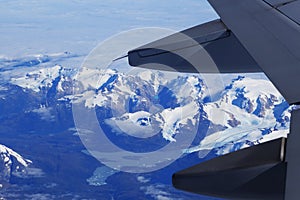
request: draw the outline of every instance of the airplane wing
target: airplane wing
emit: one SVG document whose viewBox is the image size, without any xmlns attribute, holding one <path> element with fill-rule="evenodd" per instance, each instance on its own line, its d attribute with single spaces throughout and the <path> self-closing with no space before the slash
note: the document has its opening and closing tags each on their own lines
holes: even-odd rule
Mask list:
<svg viewBox="0 0 300 200">
<path fill-rule="evenodd" d="M 262 72 L 253 58 L 249 54 L 236 37 L 234 33 L 227 28 L 221 20 L 215 20 L 214 21 L 199 25 L 143 46 L 128 52 L 128 56 L 129 64 L 133 66 L 141 66 L 145 67 L 149 66 L 152 69 L 160 69 L 161 64 L 168 66 L 179 72 L 202 73 L 233 73 L 258 72 Z M 209 55 L 217 66 L 219 70 L 216 70 L 212 67 L 205 64 L 203 59 L 199 59 L 202 54 L 202 49 L 209 53 Z M 190 63 L 191 59 L 194 63 Z"/>
<path fill-rule="evenodd" d="M 208 0 L 220 16 L 220 20 L 209 22 L 178 33 L 146 45 L 128 52 L 129 63 L 133 66 L 146 67 L 165 70 L 161 65 L 166 65 L 179 72 L 222 73 L 264 72 L 281 93 L 290 105 L 300 104 L 300 45 L 300 0 Z M 298 188 L 300 183 L 300 158 L 299 154 L 300 150 L 300 111 L 292 111 L 291 126 L 287 141 L 280 139 L 225 155 L 173 174 L 173 185 L 177 188 L 197 193 L 226 198 L 245 199 L 298 199 L 300 192 Z M 201 48 L 207 52 L 217 66 L 217 70 L 212 66 L 206 66 L 201 56 Z M 182 39 L 181 34 L 186 34 L 191 40 Z M 189 62 L 190 58 L 193 62 Z"/>
</svg>

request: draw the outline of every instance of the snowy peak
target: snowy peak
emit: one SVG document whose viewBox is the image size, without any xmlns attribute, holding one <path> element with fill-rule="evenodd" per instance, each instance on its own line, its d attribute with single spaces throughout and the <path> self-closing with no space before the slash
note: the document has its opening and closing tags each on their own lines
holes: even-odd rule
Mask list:
<svg viewBox="0 0 300 200">
<path fill-rule="evenodd" d="M 0 144 L 0 153 L 1 157 L 5 163 L 8 163 L 11 157 L 15 158 L 22 166 L 26 167 L 31 163 L 33 162 L 27 159 L 24 159 L 22 156 L 11 149 L 5 146 Z"/>
<path fill-rule="evenodd" d="M 233 79 L 231 84 L 225 88 L 221 102 L 230 103 L 248 112 L 260 117 L 264 117 L 268 114 L 266 112 L 272 108 L 277 104 L 279 104 L 285 101 L 281 94 L 278 91 L 272 84 L 269 80 L 262 80 L 252 79 L 248 77 L 239 76 L 235 79 Z"/>
<path fill-rule="evenodd" d="M 52 86 L 53 82 L 56 78 L 60 76 L 60 73 L 62 69 L 62 67 L 58 65 L 55 66 L 50 68 L 44 68 L 34 71 L 27 73 L 25 77 L 13 78 L 11 79 L 11 83 L 19 86 L 23 88 L 30 89 L 36 92 L 38 92 L 44 87 L 48 88 Z"/>
<path fill-rule="evenodd" d="M 53 86 L 55 86 L 57 91 L 64 91 L 64 88 L 65 82 L 69 82 L 72 81 L 72 77 L 75 73 L 75 70 L 63 68 L 63 67 L 59 65 L 55 65 L 55 66 L 47 68 L 42 68 L 29 72 L 24 76 L 11 78 L 10 83 L 16 85 L 20 86 L 22 88 L 31 90 L 35 92 L 39 92 L 43 90 L 44 89 L 48 89 L 52 87 Z"/>
<path fill-rule="evenodd" d="M 267 80 L 240 76 L 233 79 L 230 85 L 226 87 L 220 99 L 213 102 L 205 103 L 203 107 L 208 119 L 211 123 L 207 136 L 202 140 L 199 146 L 189 149 L 188 152 L 193 152 L 198 151 L 200 156 L 203 157 L 212 149 L 218 150 L 218 154 L 224 154 L 251 145 L 279 137 L 286 137 L 288 133 L 290 114 L 288 111 L 288 104 L 274 86 Z"/>
<path fill-rule="evenodd" d="M 117 73 L 117 72 L 113 70 L 109 70 L 93 69 L 85 67 L 82 67 L 80 71 L 76 74 L 75 78 L 81 86 L 83 91 L 91 89 L 96 89 L 98 88 L 106 82 L 112 76 L 116 75 Z"/>
<path fill-rule="evenodd" d="M 80 101 L 84 100 L 87 107 L 104 106 L 108 104 L 124 105 L 124 103 L 134 103 L 139 104 L 134 107 L 141 107 L 141 104 L 147 104 L 148 107 L 154 103 L 161 104 L 165 107 L 173 107 L 177 104 L 185 104 L 196 99 L 196 100 L 200 102 L 203 96 L 205 91 L 203 83 L 196 75 L 191 77 L 185 74 L 181 75 L 175 74 L 166 74 L 156 71 L 141 71 L 136 73 L 128 74 L 122 73 L 115 70 L 100 70 L 83 68 L 83 69 L 78 76 L 78 81 L 82 88 L 80 91 L 83 97 Z M 164 95 L 164 99 L 160 98 Z"/>
<path fill-rule="evenodd" d="M 26 173 L 26 168 L 33 162 L 29 160 L 22 157 L 22 156 L 11 149 L 5 146 L 0 144 L 0 181 L 4 182 L 3 181 L 8 183 L 11 176 L 11 175 L 15 174 L 19 174 Z"/>
</svg>

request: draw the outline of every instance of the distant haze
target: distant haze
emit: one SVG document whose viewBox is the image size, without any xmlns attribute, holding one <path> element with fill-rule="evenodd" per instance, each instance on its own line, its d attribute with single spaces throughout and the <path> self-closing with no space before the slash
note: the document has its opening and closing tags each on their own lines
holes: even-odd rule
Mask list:
<svg viewBox="0 0 300 200">
<path fill-rule="evenodd" d="M 85 1 L 80 0 L 68 1 L 55 0 L 51 1 L 37 1 L 13 0 L 11 1 L 1 1 L 0 5 L 0 56 L 18 57 L 26 55 L 39 54 L 48 54 L 68 51 L 77 54 L 87 54 L 100 42 L 109 37 L 120 32 L 134 28 L 149 27 L 161 27 L 179 30 L 199 24 L 217 18 L 217 16 L 207 1 L 193 0 L 167 0 L 163 1 L 159 0 L 120 0 L 98 1 L 97 0 Z"/>
</svg>

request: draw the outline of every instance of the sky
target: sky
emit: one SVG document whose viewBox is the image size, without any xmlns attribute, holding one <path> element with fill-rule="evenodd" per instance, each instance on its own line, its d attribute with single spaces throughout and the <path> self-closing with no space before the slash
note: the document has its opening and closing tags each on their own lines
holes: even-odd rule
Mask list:
<svg viewBox="0 0 300 200">
<path fill-rule="evenodd" d="M 79 0 L 43 0 L 45 1 L 33 0 L 28 1 L 22 0 L 12 0 L 8 1 L 0 0 L 0 57 L 13 58 L 39 54 L 50 54 L 63 52 L 67 51 L 79 55 L 86 55 L 99 43 L 105 39 L 110 37 L 117 33 L 135 28 L 150 27 L 156 27 L 169 28 L 175 30 L 180 30 L 209 21 L 218 17 L 206 0 L 109 0 L 105 1 L 91 0 L 87 1 Z"/>
</svg>

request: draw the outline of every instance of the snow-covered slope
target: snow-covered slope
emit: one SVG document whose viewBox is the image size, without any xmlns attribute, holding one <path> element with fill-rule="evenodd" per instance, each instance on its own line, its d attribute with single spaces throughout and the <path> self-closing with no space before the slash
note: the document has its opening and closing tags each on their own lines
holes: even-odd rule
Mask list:
<svg viewBox="0 0 300 200">
<path fill-rule="evenodd" d="M 83 102 L 87 108 L 102 107 L 110 110 L 113 116 L 108 116 L 104 121 L 116 131 L 121 132 L 138 137 L 149 137 L 161 132 L 162 136 L 168 141 L 175 142 L 174 136 L 181 128 L 197 124 L 197 117 L 200 113 L 201 104 L 205 89 L 205 86 L 198 75 L 191 75 L 171 73 L 164 73 L 156 71 L 140 71 L 128 74 L 119 72 L 115 70 L 103 70 L 83 69 L 78 76 L 79 81 L 78 85 L 81 85 L 81 90 L 78 95 L 73 96 L 73 103 Z"/>
<path fill-rule="evenodd" d="M 54 67 L 42 68 L 32 71 L 28 72 L 25 76 L 17 77 L 12 77 L 10 81 L 11 84 L 17 85 L 23 88 L 28 89 L 29 89 L 35 92 L 39 92 L 44 89 L 46 88 L 50 88 L 55 84 L 57 92 L 61 92 L 65 91 L 63 86 L 66 82 L 70 82 L 72 77 L 74 73 L 74 70 L 63 68 L 63 67 L 59 65 L 55 65 Z"/>
<path fill-rule="evenodd" d="M 221 98 L 217 101 L 204 104 L 204 109 L 211 124 L 210 128 L 219 127 L 217 129 L 210 131 L 206 137 L 201 142 L 199 146 L 189 149 L 188 152 L 192 152 L 199 151 L 199 156 L 204 156 L 212 149 L 218 149 L 218 153 L 222 154 L 264 141 L 265 141 L 265 138 L 272 139 L 279 137 L 285 137 L 288 133 L 290 114 L 288 110 L 287 111 L 288 105 L 284 99 L 274 86 L 267 80 L 259 80 L 240 76 L 232 80 L 232 83 L 226 87 Z"/>
<path fill-rule="evenodd" d="M 21 176 L 26 174 L 26 168 L 33 162 L 29 160 L 24 158 L 19 154 L 11 149 L 5 146 L 0 144 L 0 183 L 6 182 L 7 183 L 9 182 L 10 178 L 12 175 L 16 175 Z"/>
</svg>

